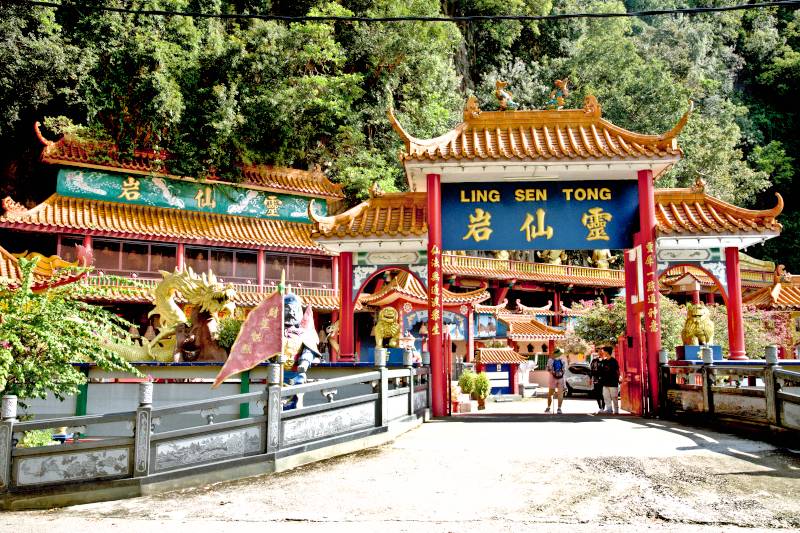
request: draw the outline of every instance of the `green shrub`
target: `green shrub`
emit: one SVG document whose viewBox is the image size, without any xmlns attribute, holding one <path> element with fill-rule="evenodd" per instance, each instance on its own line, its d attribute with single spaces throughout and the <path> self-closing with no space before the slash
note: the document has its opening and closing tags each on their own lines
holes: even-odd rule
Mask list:
<svg viewBox="0 0 800 533">
<path fill-rule="evenodd" d="M 458 384 L 463 394 L 470 394 L 474 391 L 477 375 L 473 372 L 468 370 L 463 372 L 458 380 Z"/>
<path fill-rule="evenodd" d="M 243 321 L 235 318 L 226 318 L 220 321 L 220 327 L 217 341 L 219 346 L 228 351 L 230 350 L 239 334 Z"/>
<path fill-rule="evenodd" d="M 480 398 L 484 399 L 488 397 L 491 389 L 491 383 L 488 376 L 484 371 L 476 375 L 473 392 Z"/>
<path fill-rule="evenodd" d="M 17 446 L 19 447 L 28 448 L 53 445 L 58 443 L 52 439 L 53 431 L 52 429 L 44 429 L 42 430 L 34 430 L 25 432 Z"/>
</svg>

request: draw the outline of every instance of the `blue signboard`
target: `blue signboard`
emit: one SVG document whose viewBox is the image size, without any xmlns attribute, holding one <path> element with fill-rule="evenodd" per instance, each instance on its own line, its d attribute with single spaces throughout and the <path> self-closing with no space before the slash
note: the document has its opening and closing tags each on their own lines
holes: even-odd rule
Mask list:
<svg viewBox="0 0 800 533">
<path fill-rule="evenodd" d="M 443 249 L 450 250 L 603 249 L 626 249 L 632 247 L 632 235 L 638 228 L 638 186 L 636 180 L 614 180 L 608 181 L 554 182 L 450 183 L 441 185 Z"/>
</svg>

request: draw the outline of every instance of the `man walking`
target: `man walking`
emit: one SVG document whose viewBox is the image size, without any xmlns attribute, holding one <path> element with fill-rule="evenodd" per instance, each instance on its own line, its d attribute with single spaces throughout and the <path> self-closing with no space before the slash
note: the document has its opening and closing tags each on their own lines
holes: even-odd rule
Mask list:
<svg viewBox="0 0 800 533">
<path fill-rule="evenodd" d="M 547 407 L 544 412 L 550 413 L 554 393 L 557 394 L 557 414 L 563 414 L 561 410 L 565 385 L 565 373 L 567 362 L 562 349 L 556 349 L 548 360 L 546 366 L 548 373 L 548 388 Z"/>
<path fill-rule="evenodd" d="M 619 414 L 618 397 L 618 390 L 620 375 L 620 371 L 618 362 L 613 356 L 613 348 L 610 346 L 603 346 L 600 350 L 602 360 L 600 364 L 600 381 L 603 388 L 603 395 L 605 406 L 604 413 L 609 414 Z"/>
<path fill-rule="evenodd" d="M 593 388 L 593 395 L 597 402 L 599 411 L 603 411 L 605 406 L 603 395 L 603 387 L 601 383 L 601 376 L 600 369 L 602 361 L 600 354 L 599 353 L 591 360 L 590 367 L 590 376 L 592 380 Z"/>
</svg>

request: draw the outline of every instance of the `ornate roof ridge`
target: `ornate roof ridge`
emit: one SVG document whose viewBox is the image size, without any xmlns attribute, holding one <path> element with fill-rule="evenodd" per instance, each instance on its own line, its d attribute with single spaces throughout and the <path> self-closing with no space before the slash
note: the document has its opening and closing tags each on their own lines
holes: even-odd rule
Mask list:
<svg viewBox="0 0 800 533">
<path fill-rule="evenodd" d="M 391 281 L 380 288 L 376 293 L 361 296 L 360 301 L 363 305 L 370 305 L 374 302 L 377 302 L 391 294 L 392 292 L 396 292 L 416 301 L 427 301 L 427 292 L 423 286 L 415 277 L 402 269 Z M 442 300 L 445 305 L 453 305 L 457 303 L 463 303 L 484 301 L 491 296 L 486 290 L 486 284 L 482 284 L 482 286 L 474 290 L 462 293 L 456 293 L 444 288 L 442 294 Z"/>
<path fill-rule="evenodd" d="M 406 153 L 401 155 L 401 159 L 447 159 L 548 158 L 580 157 L 609 158 L 632 156 L 672 155 L 680 153 L 676 139 L 685 126 L 693 110 L 693 103 L 689 101 L 689 108 L 669 131 L 655 135 L 637 133 L 616 125 L 603 118 L 600 106 L 592 95 L 588 95 L 582 109 L 567 109 L 484 111 L 478 109 L 473 96 L 468 99 L 464 111 L 464 119 L 451 130 L 435 138 L 423 139 L 411 135 L 399 121 L 391 107 L 387 111 L 391 125 L 405 144 Z M 506 130 L 506 136 L 501 135 L 501 130 Z"/>
<path fill-rule="evenodd" d="M 44 163 L 91 168 L 116 172 L 120 171 L 179 179 L 188 178 L 168 172 L 168 163 L 173 157 L 165 150 L 156 151 L 135 149 L 131 162 L 120 161 L 117 147 L 112 141 L 83 139 L 67 134 L 54 141 L 45 138 L 41 132 L 39 121 L 34 124 L 35 134 L 43 146 L 40 158 Z M 239 183 L 222 180 L 212 176 L 208 181 L 236 186 L 250 185 L 280 192 L 297 193 L 336 200 L 344 199 L 343 185 L 331 182 L 318 167 L 308 170 L 272 165 L 243 163 L 239 166 L 246 181 Z"/>
<path fill-rule="evenodd" d="M 665 202 L 673 202 L 677 201 L 681 202 L 702 200 L 715 206 L 721 207 L 740 215 L 769 218 L 773 218 L 777 216 L 783 211 L 784 205 L 784 201 L 781 194 L 776 192 L 776 205 L 772 208 L 760 210 L 749 209 L 740 207 L 710 195 L 702 189 L 692 188 L 663 188 L 655 189 L 655 197 L 656 203 Z"/>
</svg>

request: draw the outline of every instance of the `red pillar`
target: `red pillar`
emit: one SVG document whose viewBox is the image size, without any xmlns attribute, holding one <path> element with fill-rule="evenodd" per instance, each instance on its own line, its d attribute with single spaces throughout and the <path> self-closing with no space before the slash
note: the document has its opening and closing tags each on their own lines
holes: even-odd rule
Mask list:
<svg viewBox="0 0 800 533">
<path fill-rule="evenodd" d="M 340 261 L 339 256 L 335 256 L 332 260 L 331 284 L 334 291 L 339 291 L 340 287 L 340 278 L 339 269 Z M 338 361 L 339 351 L 335 350 L 329 343 L 330 362 L 334 362 Z M 338 310 L 334 310 L 331 315 L 331 324 L 335 323 L 340 318 L 340 314 Z M 341 304 L 341 294 L 339 294 L 340 300 L 340 306 Z"/>
<path fill-rule="evenodd" d="M 182 272 L 185 268 L 186 264 L 185 263 L 185 248 L 184 243 L 178 243 L 176 253 L 176 268 Z"/>
<path fill-rule="evenodd" d="M 467 323 L 466 328 L 467 338 L 466 355 L 464 361 L 467 362 L 472 362 L 474 357 L 474 332 L 475 328 L 474 319 L 474 309 L 470 304 L 467 314 Z"/>
<path fill-rule="evenodd" d="M 352 252 L 342 252 L 339 259 L 340 275 L 339 279 L 340 297 L 340 329 L 339 334 L 340 356 L 354 356 L 354 308 L 352 282 L 353 284 L 352 268 Z"/>
<path fill-rule="evenodd" d="M 562 319 L 562 309 L 561 305 L 560 292 L 555 289 L 553 299 L 553 308 L 554 312 L 553 323 L 554 326 L 560 326 Z"/>
<path fill-rule="evenodd" d="M 727 310 L 727 317 L 729 336 L 729 346 L 730 348 L 729 359 L 736 360 L 748 359 L 745 353 L 742 302 L 742 294 L 739 261 L 739 253 L 737 247 L 725 247 L 726 267 L 726 273 L 728 289 Z"/>
<path fill-rule="evenodd" d="M 93 257 L 93 243 L 92 236 L 87 234 L 83 238 L 83 242 L 82 246 L 84 247 L 86 253 L 88 254 L 87 257 Z M 61 250 L 58 250 L 59 254 L 61 253 Z"/>
<path fill-rule="evenodd" d="M 620 364 L 624 386 L 628 395 L 635 414 L 640 414 L 644 398 L 643 368 L 644 364 L 642 350 L 641 310 L 644 306 L 640 299 L 645 295 L 639 293 L 639 274 L 636 260 L 631 259 L 631 250 L 624 250 L 624 256 L 626 311 L 626 339 L 616 347 L 624 346 L 623 352 L 615 355 Z"/>
<path fill-rule="evenodd" d="M 447 393 L 443 355 L 442 334 L 442 291 L 441 244 L 442 240 L 440 174 L 427 174 L 427 181 L 428 255 L 428 346 L 431 364 L 432 394 L 433 416 L 446 416 L 446 397 Z"/>
<path fill-rule="evenodd" d="M 658 353 L 661 347 L 659 305 L 659 292 L 657 275 L 656 252 L 656 224 L 654 194 L 654 183 L 651 169 L 638 171 L 638 186 L 640 209 L 640 241 L 643 251 L 643 270 L 645 287 L 645 329 L 647 373 L 649 386 L 648 390 L 650 413 L 654 414 L 658 412 L 659 392 Z"/>
<path fill-rule="evenodd" d="M 263 249 L 259 249 L 257 253 L 257 284 L 260 290 L 264 287 L 265 281 L 265 253 Z"/>
<path fill-rule="evenodd" d="M 698 290 L 693 290 L 692 293 L 692 303 L 695 305 L 699 304 L 701 301 L 700 291 Z"/>
<path fill-rule="evenodd" d="M 715 297 L 714 293 L 710 292 L 706 294 L 706 304 L 711 305 L 715 304 Z"/>
</svg>

